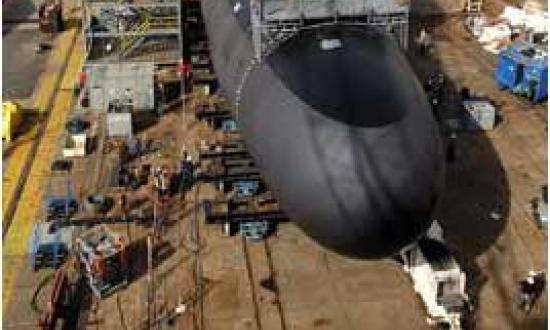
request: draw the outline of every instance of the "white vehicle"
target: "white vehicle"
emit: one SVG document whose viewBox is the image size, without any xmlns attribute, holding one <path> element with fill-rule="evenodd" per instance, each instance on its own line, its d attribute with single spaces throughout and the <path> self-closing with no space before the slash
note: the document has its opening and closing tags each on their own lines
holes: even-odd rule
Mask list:
<svg viewBox="0 0 550 330">
<path fill-rule="evenodd" d="M 458 330 L 462 329 L 462 320 L 467 304 L 468 298 L 465 292 L 466 277 L 444 243 L 443 232 L 439 224 L 435 221 L 425 237 L 419 240 L 416 244 L 400 253 L 400 257 L 403 263 L 404 269 L 411 277 L 416 291 L 426 306 L 428 317 L 428 323 L 445 329 Z"/>
</svg>

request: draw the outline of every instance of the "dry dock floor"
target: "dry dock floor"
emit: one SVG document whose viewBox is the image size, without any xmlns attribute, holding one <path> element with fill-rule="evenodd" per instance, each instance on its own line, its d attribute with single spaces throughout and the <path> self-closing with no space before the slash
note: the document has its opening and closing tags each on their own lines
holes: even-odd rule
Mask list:
<svg viewBox="0 0 550 330">
<path fill-rule="evenodd" d="M 177 195 L 169 202 L 170 211 L 153 275 L 155 291 L 153 307 L 158 320 L 155 324 L 156 329 L 370 329 L 379 330 L 408 329 L 419 330 L 428 329 L 422 304 L 415 294 L 410 281 L 398 265 L 391 260 L 363 261 L 345 259 L 321 248 L 291 223 L 281 224 L 275 234 L 264 242 L 248 242 L 238 237 L 223 237 L 218 226 L 205 225 L 199 205 L 202 200 L 214 198 L 218 194 L 210 184 L 199 184 L 186 194 L 184 202 Z M 460 87 L 465 86 L 490 97 L 502 109 L 504 121 L 494 130 L 486 133 L 458 134 L 458 159 L 447 167 L 447 191 L 437 215 L 446 232 L 450 247 L 467 273 L 468 290 L 476 310 L 472 318 L 472 328 L 485 330 L 546 329 L 547 298 L 542 298 L 528 317 L 518 312 L 513 303 L 517 281 L 531 269 L 547 269 L 546 233 L 537 228 L 530 213 L 530 201 L 546 181 L 546 105 L 533 106 L 495 87 L 491 74 L 496 60 L 468 38 L 459 18 L 442 23 L 435 22 L 435 50 L 431 57 L 423 58 L 411 54 L 411 62 L 421 78 L 438 69 L 448 77 L 448 99 L 453 99 Z M 102 300 L 90 298 L 78 329 L 140 329 L 147 317 L 146 295 L 148 279 L 144 266 L 146 259 L 142 245 L 149 228 L 132 224 L 112 226 L 114 230 L 129 235 L 132 249 L 132 277 L 127 287 Z M 196 122 L 191 114 L 193 106 L 190 101 L 184 114 L 177 110 L 165 114 L 157 123 L 142 130 L 140 134 L 161 141 L 163 150 L 147 161 L 174 165 L 183 143 L 194 155 L 199 141 L 216 135 L 202 122 Z M 37 314 L 29 304 L 38 282 L 52 271 L 44 270 L 35 273 L 25 267 L 19 273 L 4 313 L 3 328 L 22 329 L 36 325 Z M 75 162 L 74 180 L 79 196 L 98 190 L 118 194 L 106 187 L 107 175 L 115 160 L 98 152 Z M 165 323 L 166 313 L 182 302 L 187 302 L 188 310 L 170 326 Z M 147 196 L 145 187 L 128 198 L 137 203 Z M 445 117 L 455 110 L 448 100 L 445 105 Z M 502 214 L 502 220 L 491 220 L 491 212 Z"/>
<path fill-rule="evenodd" d="M 433 72 L 443 72 L 447 80 L 446 101 L 443 105 L 443 118 L 457 111 L 454 104 L 462 87 L 468 87 L 474 94 L 487 96 L 501 112 L 502 120 L 495 130 L 484 133 L 463 133 L 458 135 L 457 162 L 447 166 L 447 189 L 436 218 L 441 221 L 448 237 L 450 246 L 467 272 L 469 293 L 477 310 L 474 316 L 476 329 L 545 329 L 547 322 L 547 305 L 546 293 L 530 316 L 526 317 L 518 312 L 513 303 L 517 288 L 517 283 L 530 269 L 543 270 L 547 269 L 547 233 L 536 226 L 531 211 L 530 201 L 540 194 L 541 185 L 547 184 L 547 104 L 534 105 L 505 91 L 499 91 L 493 79 L 496 57 L 484 51 L 467 33 L 461 17 L 448 19 L 436 19 L 427 27 L 435 40 L 434 50 L 430 56 L 422 58 L 418 54 L 411 55 L 413 66 L 421 78 Z M 490 217 L 493 212 L 502 216 L 502 220 L 494 220 Z M 412 35 L 418 35 L 419 27 L 417 23 L 412 29 Z"/>
</svg>

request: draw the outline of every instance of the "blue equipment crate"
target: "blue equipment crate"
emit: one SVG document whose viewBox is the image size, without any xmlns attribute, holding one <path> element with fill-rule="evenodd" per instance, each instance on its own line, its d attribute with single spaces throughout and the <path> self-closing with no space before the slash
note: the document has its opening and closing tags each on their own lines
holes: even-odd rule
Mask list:
<svg viewBox="0 0 550 330">
<path fill-rule="evenodd" d="M 495 72 L 495 77 L 497 85 L 502 89 L 507 89 L 516 94 L 524 95 L 534 102 L 539 102 L 547 99 L 548 58 L 546 52 L 529 43 L 522 41 L 518 41 L 507 47 L 499 53 L 497 66 Z"/>
</svg>

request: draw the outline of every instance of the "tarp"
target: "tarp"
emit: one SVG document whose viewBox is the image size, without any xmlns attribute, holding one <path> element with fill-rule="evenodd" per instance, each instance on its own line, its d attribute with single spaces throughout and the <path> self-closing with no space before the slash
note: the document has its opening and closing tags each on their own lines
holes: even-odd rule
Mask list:
<svg viewBox="0 0 550 330">
<path fill-rule="evenodd" d="M 504 10 L 500 17 L 504 19 L 508 22 L 511 27 L 516 28 L 523 28 L 527 29 L 532 30 L 537 33 L 546 33 L 548 30 L 548 23 L 549 25 L 548 15 L 546 12 L 532 9 L 527 10 L 511 6 L 507 6 Z"/>
<path fill-rule="evenodd" d="M 480 34 L 478 38 L 478 41 L 483 44 L 491 43 L 495 41 L 504 40 L 509 40 L 511 36 L 511 30 L 509 26 L 505 24 L 501 23 L 500 24 L 485 26 L 481 29 Z"/>
</svg>

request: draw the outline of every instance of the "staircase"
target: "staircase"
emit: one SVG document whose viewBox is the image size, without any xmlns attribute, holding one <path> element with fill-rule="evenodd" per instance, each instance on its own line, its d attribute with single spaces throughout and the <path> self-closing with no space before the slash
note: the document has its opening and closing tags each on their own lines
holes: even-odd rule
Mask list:
<svg viewBox="0 0 550 330">
<path fill-rule="evenodd" d="M 138 47 L 144 42 L 146 36 L 144 34 L 150 30 L 151 26 L 151 21 L 148 12 L 144 10 L 140 10 L 140 22 L 134 25 L 133 28 L 128 31 L 134 34 L 124 36 L 121 41 L 120 50 L 120 56 L 126 56 Z"/>
<path fill-rule="evenodd" d="M 298 21 L 269 21 L 263 23 L 262 28 L 262 33 L 264 37 L 263 47 L 262 52 L 264 55 L 269 53 L 274 49 L 278 47 L 278 45 L 298 32 L 302 26 L 302 23 Z"/>
</svg>

